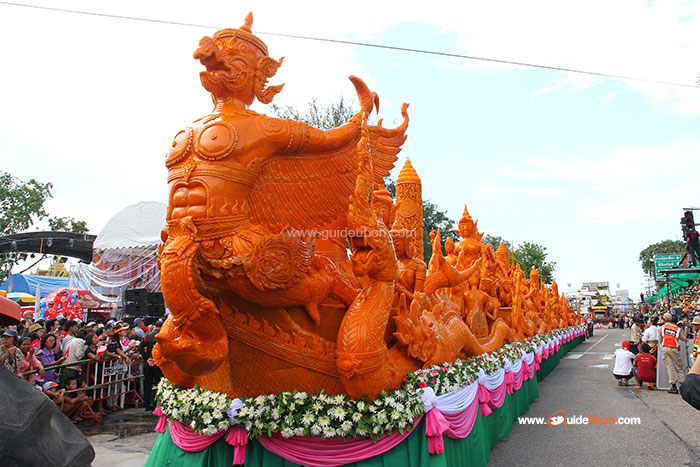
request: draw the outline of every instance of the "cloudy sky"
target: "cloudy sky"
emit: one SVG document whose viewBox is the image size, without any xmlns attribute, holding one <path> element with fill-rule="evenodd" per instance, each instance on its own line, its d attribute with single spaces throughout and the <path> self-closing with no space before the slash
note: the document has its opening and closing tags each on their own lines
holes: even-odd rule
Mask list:
<svg viewBox="0 0 700 467">
<path fill-rule="evenodd" d="M 122 208 L 139 201 L 168 199 L 164 153 L 177 130 L 211 110 L 210 99 L 199 83 L 200 64 L 191 58 L 200 38 L 222 27 L 239 27 L 248 11 L 255 13 L 254 31 L 268 44 L 271 56 L 286 58 L 273 83 L 287 83 L 275 103 L 302 107 L 312 96 L 326 104 L 353 93 L 348 74 L 360 76 L 381 96 L 380 115 L 388 126 L 398 121 L 401 102 L 409 102 L 411 122 L 398 168 L 408 156 L 423 179 L 424 196 L 458 220 L 465 202 L 482 231 L 519 243 L 526 241 L 542 244 L 557 265 L 555 277 L 563 289 L 589 281 L 608 281 L 636 297 L 645 285 L 637 254 L 651 243 L 680 237 L 681 208 L 700 205 L 700 1 L 634 1 L 435 2 L 429 9 L 424 2 L 273 2 L 225 1 L 173 2 L 27 0 L 30 5 L 201 25 L 197 27 L 29 8 L 0 2 L 0 169 L 20 178 L 54 182 L 53 198 L 47 204 L 51 214 L 86 220 L 92 233 L 98 234 L 107 221 Z M 684 84 L 677 86 L 453 57 L 455 54 Z M 443 53 L 427 54 L 278 36 L 269 33 L 366 43 Z"/>
</svg>

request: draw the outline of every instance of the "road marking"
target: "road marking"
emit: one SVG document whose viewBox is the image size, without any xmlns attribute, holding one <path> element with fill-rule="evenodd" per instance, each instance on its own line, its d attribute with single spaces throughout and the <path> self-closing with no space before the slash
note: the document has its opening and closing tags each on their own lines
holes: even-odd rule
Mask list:
<svg viewBox="0 0 700 467">
<path fill-rule="evenodd" d="M 583 355 L 583 353 L 570 353 L 564 358 L 569 359 L 578 359 L 582 357 Z"/>
<path fill-rule="evenodd" d="M 591 365 L 588 367 L 595 368 L 603 368 L 607 369 L 608 368 L 608 364 L 600 364 L 596 365 Z"/>
<path fill-rule="evenodd" d="M 585 355 L 589 353 L 591 349 L 592 349 L 608 336 L 610 334 L 606 334 L 602 337 L 589 348 L 588 350 L 583 353 Z"/>
<path fill-rule="evenodd" d="M 602 360 L 611 360 L 613 357 L 613 355 L 606 355 L 602 357 Z"/>
</svg>

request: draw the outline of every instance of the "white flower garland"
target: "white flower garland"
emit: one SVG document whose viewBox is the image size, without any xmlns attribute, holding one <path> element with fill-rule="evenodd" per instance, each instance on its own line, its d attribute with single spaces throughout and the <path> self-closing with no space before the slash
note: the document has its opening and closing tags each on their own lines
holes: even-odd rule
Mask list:
<svg viewBox="0 0 700 467">
<path fill-rule="evenodd" d="M 403 386 L 389 394 L 385 391 L 372 403 L 368 399 L 352 400 L 346 395 L 309 394 L 297 391 L 243 398 L 231 400 L 226 394 L 210 391 L 197 387 L 185 389 L 174 386 L 164 377 L 158 385 L 156 399 L 158 405 L 168 419 L 176 420 L 205 435 L 212 435 L 235 424 L 243 425 L 251 438 L 261 434 L 269 436 L 279 432 L 283 437 L 300 436 L 319 436 L 323 438 L 368 436 L 375 440 L 396 430 L 402 431 L 413 426 L 414 419 L 424 414 L 419 389 L 429 387 L 438 395 L 452 392 L 476 380 L 480 370 L 490 374 L 504 367 L 506 360 L 512 362 L 533 351 L 539 346 L 578 328 L 573 326 L 508 344 L 492 352 L 411 372 L 405 377 Z"/>
</svg>

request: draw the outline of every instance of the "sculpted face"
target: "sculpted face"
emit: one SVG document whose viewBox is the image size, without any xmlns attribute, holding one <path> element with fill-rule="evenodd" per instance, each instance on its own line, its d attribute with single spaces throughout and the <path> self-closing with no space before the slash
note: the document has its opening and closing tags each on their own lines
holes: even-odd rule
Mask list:
<svg viewBox="0 0 700 467">
<path fill-rule="evenodd" d="M 193 57 L 198 60 L 206 67 L 206 71 L 200 72 L 200 79 L 204 87 L 216 97 L 220 98 L 229 95 L 233 95 L 246 105 L 251 105 L 254 99 L 254 83 L 255 65 L 258 57 L 266 56 L 263 52 L 246 42 L 236 38 L 235 30 L 229 30 L 218 31 L 213 38 L 207 37 L 202 38 L 199 44 L 199 48 L 194 52 Z"/>
<path fill-rule="evenodd" d="M 474 225 L 473 221 L 469 220 L 464 220 L 459 223 L 459 230 L 462 237 L 465 238 L 471 237 L 474 231 Z"/>
</svg>

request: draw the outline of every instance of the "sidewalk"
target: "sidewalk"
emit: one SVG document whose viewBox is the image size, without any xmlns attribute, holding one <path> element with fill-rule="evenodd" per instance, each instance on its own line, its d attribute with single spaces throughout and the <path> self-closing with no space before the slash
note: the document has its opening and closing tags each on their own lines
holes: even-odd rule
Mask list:
<svg viewBox="0 0 700 467">
<path fill-rule="evenodd" d="M 595 336 L 572 350 L 552 373 L 539 385 L 540 399 L 533 402 L 525 416 L 549 418 L 554 412 L 566 410 L 565 417 L 586 416 L 604 418 L 639 417 L 642 425 L 578 425 L 572 424 L 555 426 L 515 424 L 508 439 L 503 440 L 492 449 L 489 466 L 571 466 L 594 465 L 599 466 L 648 465 L 659 462 L 665 465 L 683 465 L 700 466 L 700 413 L 676 395 L 669 394 L 664 391 L 635 390 L 630 387 L 619 387 L 612 374 L 612 354 L 629 335 L 629 329 L 595 330 Z"/>
<path fill-rule="evenodd" d="M 95 450 L 95 458 L 92 467 L 143 467 L 158 435 L 153 431 L 158 419 L 154 415 L 141 409 L 127 409 L 107 414 L 101 423 L 86 420 L 77 424 Z"/>
</svg>

